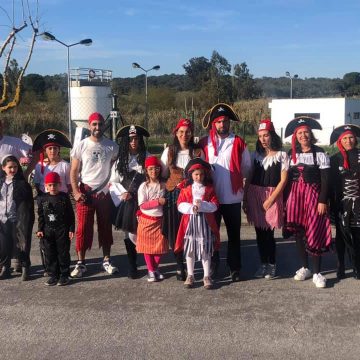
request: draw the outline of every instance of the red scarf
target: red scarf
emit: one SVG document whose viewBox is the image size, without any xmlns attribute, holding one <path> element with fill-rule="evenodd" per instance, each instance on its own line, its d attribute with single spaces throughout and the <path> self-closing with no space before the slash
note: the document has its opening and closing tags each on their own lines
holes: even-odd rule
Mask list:
<svg viewBox="0 0 360 360">
<path fill-rule="evenodd" d="M 239 190 L 243 189 L 243 177 L 241 173 L 242 154 L 246 147 L 246 143 L 239 136 L 235 135 L 235 136 L 232 148 L 230 165 L 229 169 L 230 173 L 231 184 L 233 193 L 236 194 Z M 209 161 L 208 148 L 208 137 L 204 137 L 199 143 L 203 150 L 206 156 L 206 161 Z M 214 151 L 215 156 L 217 156 L 217 151 L 215 154 L 215 146 Z M 213 143 L 213 140 L 210 135 L 211 142 Z"/>
</svg>

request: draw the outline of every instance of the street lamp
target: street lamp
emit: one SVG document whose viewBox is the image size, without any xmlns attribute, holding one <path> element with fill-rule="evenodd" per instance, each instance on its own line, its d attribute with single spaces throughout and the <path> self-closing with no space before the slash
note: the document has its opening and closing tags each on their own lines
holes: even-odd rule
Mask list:
<svg viewBox="0 0 360 360">
<path fill-rule="evenodd" d="M 58 39 L 52 34 L 48 32 L 43 32 L 41 35 L 44 40 L 49 41 L 55 41 L 59 43 L 67 48 L 67 61 L 68 93 L 68 122 L 69 138 L 71 142 L 72 136 L 71 115 L 71 106 L 70 85 L 71 80 L 70 77 L 70 48 L 77 45 L 81 45 L 90 46 L 92 43 L 92 39 L 84 39 L 78 42 L 70 44 L 67 44 Z"/>
<path fill-rule="evenodd" d="M 145 73 L 145 119 L 144 126 L 147 130 L 148 126 L 148 97 L 147 76 L 148 72 L 152 70 L 159 70 L 161 66 L 157 65 L 156 65 L 151 68 L 146 70 L 141 66 L 137 63 L 135 62 L 131 64 L 133 68 L 138 68 L 144 71 Z"/>
<path fill-rule="evenodd" d="M 293 97 L 292 92 L 293 94 L 292 87 L 293 89 L 293 85 L 292 83 L 293 79 L 297 79 L 298 77 L 298 75 L 296 74 L 293 76 L 291 76 L 290 72 L 287 71 L 285 74 L 287 78 L 288 77 L 290 80 L 290 98 L 292 99 Z"/>
</svg>

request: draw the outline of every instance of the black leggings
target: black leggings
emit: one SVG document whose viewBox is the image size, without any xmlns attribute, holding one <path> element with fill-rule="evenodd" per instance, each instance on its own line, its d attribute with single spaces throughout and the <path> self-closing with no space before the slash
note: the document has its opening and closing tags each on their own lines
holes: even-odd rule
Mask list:
<svg viewBox="0 0 360 360">
<path fill-rule="evenodd" d="M 302 266 L 306 268 L 309 268 L 308 257 L 305 246 L 305 241 L 303 237 L 297 237 L 296 240 L 298 251 L 300 258 L 301 258 Z M 312 256 L 313 272 L 315 274 L 320 273 L 321 265 L 321 256 Z"/>
<path fill-rule="evenodd" d="M 256 234 L 256 238 L 261 264 L 276 264 L 276 245 L 274 235 L 274 229 L 263 229 L 255 227 Z"/>
</svg>

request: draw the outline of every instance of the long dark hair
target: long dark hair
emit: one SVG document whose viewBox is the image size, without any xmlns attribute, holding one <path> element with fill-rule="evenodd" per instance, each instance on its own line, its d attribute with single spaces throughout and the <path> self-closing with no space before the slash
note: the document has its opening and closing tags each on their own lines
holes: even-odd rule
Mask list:
<svg viewBox="0 0 360 360">
<path fill-rule="evenodd" d="M 203 185 L 205 186 L 214 184 L 213 183 L 213 182 L 210 171 L 209 170 L 203 169 L 204 173 L 204 178 Z M 186 179 L 186 186 L 191 185 L 194 183 L 194 182 L 192 178 L 192 174 L 194 170 L 189 172 L 188 173 Z"/>
<path fill-rule="evenodd" d="M 25 179 L 24 176 L 21 165 L 20 165 L 19 161 L 15 156 L 9 155 L 4 158 L 1 163 L 2 167 L 5 167 L 7 163 L 11 162 L 15 162 L 17 164 L 18 168 L 17 172 L 14 176 L 14 179 L 20 179 L 24 180 Z M 1 177 L 4 178 L 6 177 L 6 173 L 1 168 Z"/>
<path fill-rule="evenodd" d="M 269 133 L 271 138 L 270 145 L 271 150 L 278 151 L 282 149 L 282 141 L 280 137 L 274 130 L 270 130 Z M 264 148 L 261 144 L 260 140 L 258 139 L 256 143 L 256 152 L 260 153 L 258 154 L 263 154 L 265 153 L 265 149 Z"/>
<path fill-rule="evenodd" d="M 129 171 L 128 167 L 129 157 L 129 150 L 130 138 L 127 136 L 123 137 L 118 139 L 119 148 L 118 156 L 117 171 L 121 176 L 125 177 Z M 146 147 L 142 136 L 137 135 L 138 137 L 138 147 L 137 160 L 138 164 L 144 168 L 146 155 Z"/>
<path fill-rule="evenodd" d="M 176 166 L 177 158 L 178 154 L 181 149 L 181 147 L 178 139 L 175 133 L 173 140 L 173 142 L 171 146 L 173 153 L 171 157 L 171 163 L 167 165 L 169 165 Z M 198 147 L 194 142 L 194 135 L 192 135 L 189 141 L 188 146 L 189 150 L 189 154 L 190 158 L 193 158 L 194 152 L 194 150 L 198 148 Z"/>
</svg>

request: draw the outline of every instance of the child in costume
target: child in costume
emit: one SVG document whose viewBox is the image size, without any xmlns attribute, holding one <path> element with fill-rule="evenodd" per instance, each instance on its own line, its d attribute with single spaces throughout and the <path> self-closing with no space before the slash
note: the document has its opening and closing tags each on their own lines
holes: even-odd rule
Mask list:
<svg viewBox="0 0 360 360">
<path fill-rule="evenodd" d="M 38 230 L 36 234 L 41 240 L 44 253 L 45 268 L 49 276 L 45 284 L 51 286 L 58 284 L 60 286 L 67 285 L 69 281 L 70 253 L 70 240 L 74 237 L 75 223 L 75 217 L 71 202 L 68 193 L 60 192 L 61 182 L 59 174 L 55 172 L 49 172 L 45 177 L 45 181 L 46 192 L 38 200 Z"/>
<path fill-rule="evenodd" d="M 168 241 L 162 233 L 163 211 L 163 206 L 166 201 L 164 197 L 165 191 L 165 185 L 160 181 L 161 167 L 160 161 L 154 156 L 150 156 L 145 161 L 146 176 L 147 180 L 141 184 L 138 190 L 138 206 L 139 204 L 138 219 L 137 238 L 136 249 L 138 253 L 143 253 L 148 270 L 148 282 L 154 282 L 165 279 L 158 269 L 162 254 L 167 253 L 169 248 Z"/>
<path fill-rule="evenodd" d="M 59 174 L 61 182 L 60 191 L 67 193 L 71 191 L 70 172 L 70 164 L 61 158 L 60 153 L 60 148 L 62 147 L 71 148 L 72 146 L 68 138 L 60 131 L 52 129 L 48 129 L 39 134 L 34 141 L 33 148 L 33 152 L 40 150 L 40 162 L 35 166 L 34 183 L 39 195 L 46 191 L 44 181 L 45 176 L 50 172 L 55 172 Z M 47 162 L 44 164 L 44 154 L 47 158 Z"/>
<path fill-rule="evenodd" d="M 0 279 L 6 279 L 10 277 L 10 267 L 13 250 L 16 247 L 18 251 L 18 255 L 22 270 L 22 280 L 26 281 L 28 277 L 30 265 L 30 257 L 29 257 L 31 245 L 32 228 L 34 223 L 34 206 L 31 186 L 27 183 L 22 172 L 19 162 L 15 156 L 8 155 L 2 160 L 2 173 L 0 177 L 0 264 L 1 270 L 0 275 Z"/>
<path fill-rule="evenodd" d="M 179 211 L 183 214 L 176 240 L 175 252 L 179 252 L 183 251 L 185 255 L 188 275 L 184 285 L 189 288 L 193 287 L 194 283 L 194 270 L 195 260 L 197 259 L 202 261 L 204 272 L 203 282 L 206 289 L 211 289 L 213 285 L 210 275 L 211 258 L 215 250 L 219 250 L 220 240 L 219 229 L 216 222 L 214 214 L 219 205 L 214 189 L 211 184 L 210 172 L 211 166 L 205 161 L 200 158 L 189 160 L 189 162 L 185 169 L 187 177 L 187 186 L 181 190 L 177 203 Z"/>
</svg>

